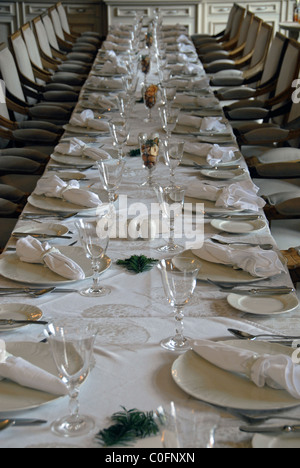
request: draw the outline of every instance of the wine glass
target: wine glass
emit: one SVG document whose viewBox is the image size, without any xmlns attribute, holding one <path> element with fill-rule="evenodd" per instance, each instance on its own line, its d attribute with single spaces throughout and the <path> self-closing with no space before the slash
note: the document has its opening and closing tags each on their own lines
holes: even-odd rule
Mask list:
<svg viewBox="0 0 300 468">
<path fill-rule="evenodd" d="M 149 123 L 152 122 L 152 110 L 155 106 L 157 101 L 158 86 L 153 84 L 151 85 L 144 85 L 142 88 L 143 95 L 143 99 L 145 106 L 148 111 L 148 115 L 147 116 L 144 120 L 145 123 Z"/>
<path fill-rule="evenodd" d="M 148 172 L 148 176 L 147 181 L 141 184 L 141 186 L 146 186 L 153 187 L 154 185 L 153 178 L 153 173 L 156 167 L 158 161 L 159 151 L 159 134 L 154 134 L 140 133 L 139 136 L 139 140 L 140 150 L 143 162 L 143 166 Z"/>
<path fill-rule="evenodd" d="M 162 82 L 161 86 L 162 98 L 163 103 L 169 110 L 176 99 L 177 90 L 177 86 L 171 82 Z"/>
<path fill-rule="evenodd" d="M 118 150 L 118 158 L 121 159 L 123 158 L 123 147 L 126 142 L 127 142 L 129 135 L 129 128 L 128 119 L 120 117 L 121 118 L 111 120 L 109 123 L 110 132 L 116 146 L 117 146 Z"/>
<path fill-rule="evenodd" d="M 214 448 L 215 444 L 215 436 L 220 420 L 220 416 L 216 413 L 212 411 L 202 411 L 191 408 L 179 407 L 172 401 L 168 407 L 159 406 L 153 414 L 154 419 L 159 429 L 162 443 L 164 448 Z"/>
<path fill-rule="evenodd" d="M 154 188 L 162 211 L 163 216 L 169 220 L 170 224 L 170 230 L 168 243 L 156 249 L 160 252 L 170 252 L 175 253 L 179 252 L 183 250 L 182 246 L 176 244 L 174 240 L 175 234 L 175 218 L 182 214 L 185 192 L 185 187 L 181 186 L 168 186 L 164 188 L 155 184 Z"/>
<path fill-rule="evenodd" d="M 159 113 L 161 121 L 162 127 L 165 131 L 167 134 L 167 138 L 168 140 L 171 136 L 172 131 L 174 130 L 177 124 L 179 118 L 180 110 L 182 109 L 178 108 L 171 107 L 165 106 L 160 106 L 159 109 Z"/>
<path fill-rule="evenodd" d="M 91 259 L 94 274 L 93 277 L 93 283 L 91 287 L 80 291 L 80 295 L 87 297 L 101 297 L 110 294 L 111 290 L 108 288 L 101 287 L 100 282 L 100 276 L 103 265 L 103 260 L 107 250 L 109 242 L 109 219 L 108 215 L 104 215 L 96 221 L 86 221 L 80 219 L 74 223 L 77 229 L 81 243 L 86 253 L 86 256 Z"/>
<path fill-rule="evenodd" d="M 180 140 L 168 139 L 162 140 L 162 148 L 165 164 L 170 168 L 171 180 L 171 185 L 174 186 L 175 184 L 175 170 L 177 166 L 181 163 L 183 157 L 184 147 L 184 141 Z"/>
<path fill-rule="evenodd" d="M 98 161 L 97 164 L 99 170 L 100 180 L 104 189 L 108 194 L 109 201 L 110 205 L 110 211 L 114 213 L 114 204 L 116 197 L 116 192 L 120 186 L 125 166 L 126 163 L 124 159 L 112 159 L 108 160 Z"/>
<path fill-rule="evenodd" d="M 51 428 L 54 433 L 66 437 L 70 437 L 81 436 L 90 432 L 94 427 L 94 420 L 89 416 L 79 414 L 79 404 L 78 400 L 80 384 L 84 381 L 90 371 L 91 360 L 95 338 L 97 333 L 97 329 L 90 325 L 86 325 L 82 322 L 78 323 L 76 321 L 69 325 L 56 323 L 50 323 L 45 331 L 45 334 L 49 343 L 58 372 L 60 377 L 66 385 L 69 395 L 69 414 L 53 422 Z"/>
<path fill-rule="evenodd" d="M 174 259 L 164 259 L 159 262 L 158 267 L 161 273 L 164 290 L 169 304 L 173 307 L 176 324 L 176 334 L 173 336 L 161 341 L 160 345 L 165 349 L 172 351 L 176 351 L 183 352 L 191 348 L 190 338 L 184 336 L 183 331 L 184 308 L 190 300 L 194 292 L 196 286 L 197 278 L 201 265 L 197 260 L 190 257 L 181 256 Z"/>
</svg>

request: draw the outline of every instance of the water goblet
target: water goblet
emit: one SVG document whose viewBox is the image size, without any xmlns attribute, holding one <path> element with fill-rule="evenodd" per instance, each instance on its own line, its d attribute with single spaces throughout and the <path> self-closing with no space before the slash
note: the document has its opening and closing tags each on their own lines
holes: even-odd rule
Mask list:
<svg viewBox="0 0 300 468">
<path fill-rule="evenodd" d="M 49 343 L 56 366 L 60 377 L 66 385 L 69 395 L 69 414 L 53 422 L 51 428 L 54 433 L 66 437 L 70 437 L 81 436 L 90 432 L 95 426 L 94 420 L 89 416 L 79 414 L 79 404 L 78 400 L 80 385 L 86 378 L 89 373 L 95 338 L 98 330 L 90 325 L 86 326 L 83 322 L 78 323 L 74 323 L 70 325 L 54 323 L 50 323 L 45 331 L 45 334 Z"/>
<path fill-rule="evenodd" d="M 147 81 L 147 75 L 149 74 L 151 66 L 151 60 L 149 55 L 142 55 L 140 58 L 140 64 L 141 70 L 144 75 L 144 85 L 146 85 Z"/>
<path fill-rule="evenodd" d="M 108 195 L 110 206 L 110 211 L 113 212 L 114 210 L 114 204 L 116 197 L 116 193 L 121 183 L 122 178 L 124 171 L 125 165 L 126 163 L 124 159 L 111 159 L 109 160 L 98 161 L 97 164 L 99 170 L 100 180 L 102 185 L 104 189 Z"/>
<path fill-rule="evenodd" d="M 165 106 L 160 106 L 159 109 L 159 113 L 161 121 L 162 127 L 167 134 L 167 138 L 168 140 L 171 136 L 172 131 L 174 130 L 177 124 L 179 118 L 180 110 L 182 109 L 178 108 L 171 107 Z"/>
<path fill-rule="evenodd" d="M 171 176 L 171 185 L 174 186 L 175 184 L 175 170 L 181 162 L 183 157 L 184 147 L 184 141 L 180 140 L 168 139 L 162 140 L 162 150 L 164 158 L 165 164 L 169 167 Z"/>
<path fill-rule="evenodd" d="M 155 184 L 154 189 L 157 196 L 163 216 L 169 220 L 170 228 L 169 239 L 167 244 L 157 248 L 158 252 L 168 252 L 175 253 L 179 252 L 183 250 L 182 246 L 175 243 L 175 219 L 182 214 L 185 192 L 185 187 L 179 186 L 168 186 L 164 188 Z"/>
<path fill-rule="evenodd" d="M 109 122 L 109 126 L 111 135 L 114 141 L 114 144 L 117 146 L 118 150 L 118 158 L 121 159 L 123 158 L 123 147 L 125 143 L 126 143 L 129 136 L 129 128 L 128 119 L 120 117 L 121 118 L 114 119 Z"/>
<path fill-rule="evenodd" d="M 162 100 L 163 104 L 169 109 L 173 106 L 172 105 L 176 99 L 177 87 L 175 84 L 170 83 L 166 82 L 162 82 L 161 86 Z"/>
<path fill-rule="evenodd" d="M 190 257 L 181 256 L 174 259 L 164 259 L 159 262 L 158 267 L 161 273 L 163 286 L 168 302 L 173 309 L 176 325 L 176 330 L 175 335 L 161 341 L 160 345 L 165 349 L 172 351 L 183 352 L 191 348 L 190 338 L 184 336 L 184 329 L 183 325 L 184 313 L 184 308 L 189 302 L 192 297 L 196 286 L 197 278 L 201 265 L 197 260 Z"/>
<path fill-rule="evenodd" d="M 109 288 L 105 288 L 100 285 L 100 275 L 104 265 L 106 265 L 107 261 L 105 257 L 109 242 L 109 219 L 108 215 L 104 215 L 96 221 L 84 221 L 82 218 L 75 222 L 75 226 L 77 229 L 81 243 L 85 251 L 87 257 L 91 259 L 93 272 L 94 272 L 92 286 L 80 291 L 80 295 L 87 297 L 101 297 L 110 294 L 111 290 Z"/>
<path fill-rule="evenodd" d="M 156 167 L 158 161 L 159 151 L 159 138 L 158 134 L 154 134 L 140 133 L 139 136 L 139 140 L 140 150 L 143 162 L 143 166 L 148 172 L 148 176 L 147 181 L 141 184 L 141 186 L 146 186 L 153 187 L 154 185 L 153 178 L 153 173 Z"/>
</svg>

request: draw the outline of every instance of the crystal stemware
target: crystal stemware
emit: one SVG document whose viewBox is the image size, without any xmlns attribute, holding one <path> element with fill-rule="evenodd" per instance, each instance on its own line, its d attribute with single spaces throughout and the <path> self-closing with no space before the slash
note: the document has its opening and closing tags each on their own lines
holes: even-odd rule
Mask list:
<svg viewBox="0 0 300 468">
<path fill-rule="evenodd" d="M 152 122 L 152 110 L 155 106 L 157 102 L 158 86 L 153 84 L 148 86 L 146 85 L 145 84 L 142 88 L 143 95 L 143 99 L 145 106 L 148 111 L 148 115 L 147 116 L 144 120 L 145 123 L 149 123 Z"/>
<path fill-rule="evenodd" d="M 197 259 L 181 256 L 176 258 L 176 262 L 172 259 L 164 259 L 159 262 L 158 267 L 161 273 L 163 286 L 168 302 L 172 307 L 174 311 L 174 315 L 176 323 L 176 331 L 175 335 L 161 341 L 161 346 L 165 349 L 172 351 L 176 351 L 183 352 L 191 348 L 190 338 L 184 336 L 183 331 L 184 308 L 189 302 L 194 292 L 196 286 L 197 278 L 201 266 Z"/>
<path fill-rule="evenodd" d="M 163 104 L 168 108 L 171 108 L 172 105 L 176 99 L 177 90 L 177 86 L 171 82 L 164 82 L 164 80 L 161 84 L 162 100 Z"/>
<path fill-rule="evenodd" d="M 97 164 L 99 170 L 100 180 L 102 185 L 104 189 L 108 194 L 110 206 L 112 213 L 114 210 L 114 204 L 116 197 L 116 193 L 121 183 L 122 178 L 124 171 L 125 165 L 126 163 L 124 159 L 112 159 L 108 160 L 98 161 Z"/>
<path fill-rule="evenodd" d="M 139 136 L 139 140 L 140 150 L 143 162 L 143 166 L 148 172 L 148 176 L 147 181 L 140 185 L 144 186 L 154 187 L 153 177 L 153 173 L 156 167 L 158 161 L 159 151 L 159 138 L 158 134 L 154 134 L 140 133 Z"/>
<path fill-rule="evenodd" d="M 69 414 L 53 422 L 51 428 L 54 433 L 66 437 L 70 437 L 81 436 L 90 432 L 94 427 L 94 421 L 92 417 L 79 414 L 79 404 L 78 400 L 80 385 L 86 378 L 90 369 L 94 343 L 97 332 L 96 327 L 86 326 L 83 322 L 79 324 L 75 322 L 70 325 L 54 323 L 50 323 L 45 331 L 45 334 L 49 343 L 58 372 L 60 377 L 66 385 L 69 393 Z"/>
<path fill-rule="evenodd" d="M 184 147 L 184 141 L 180 140 L 168 139 L 162 140 L 162 150 L 164 158 L 165 164 L 169 167 L 171 176 L 171 185 L 175 186 L 175 170 L 181 162 L 183 157 Z"/>
<path fill-rule="evenodd" d="M 170 226 L 170 230 L 168 243 L 156 249 L 160 252 L 170 252 L 175 253 L 179 252 L 183 250 L 183 246 L 175 244 L 175 218 L 181 215 L 183 207 L 184 201 L 185 191 L 185 187 L 172 185 L 164 188 L 155 184 L 154 188 L 162 211 L 163 216 L 169 220 Z"/>
<path fill-rule="evenodd" d="M 121 159 L 123 158 L 123 147 L 125 143 L 126 143 L 129 136 L 129 126 L 128 119 L 120 117 L 121 118 L 111 120 L 109 123 L 110 132 L 116 146 L 117 146 L 118 150 L 118 158 Z"/>
<path fill-rule="evenodd" d="M 165 106 L 160 106 L 159 109 L 159 113 L 162 127 L 167 134 L 167 138 L 168 140 L 171 136 L 172 131 L 174 130 L 177 124 L 179 118 L 180 110 L 182 109 L 178 108 Z"/>
<path fill-rule="evenodd" d="M 151 60 L 149 55 L 142 55 L 140 58 L 140 64 L 141 70 L 144 75 L 144 85 L 146 85 L 147 81 L 147 75 L 149 74 L 151 66 Z"/>
<path fill-rule="evenodd" d="M 74 223 L 77 229 L 81 243 L 86 253 L 86 256 L 91 259 L 93 271 L 94 273 L 92 286 L 80 291 L 80 295 L 87 297 L 101 297 L 110 294 L 111 290 L 108 288 L 101 287 L 100 282 L 100 276 L 103 264 L 103 260 L 107 250 L 109 242 L 109 219 L 108 215 L 104 215 L 98 221 L 86 221 L 80 219 Z"/>
</svg>

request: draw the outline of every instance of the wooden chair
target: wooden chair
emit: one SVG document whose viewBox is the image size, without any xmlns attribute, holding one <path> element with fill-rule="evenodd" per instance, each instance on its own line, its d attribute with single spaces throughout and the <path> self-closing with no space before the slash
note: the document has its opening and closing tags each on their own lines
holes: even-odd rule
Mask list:
<svg viewBox="0 0 300 468">
<path fill-rule="evenodd" d="M 299 248 L 295 248 L 293 247 L 286 250 L 281 250 L 282 255 L 283 255 L 286 260 L 288 269 L 292 280 L 295 286 L 300 282 L 300 255 Z"/>
<path fill-rule="evenodd" d="M 100 47 L 102 42 L 104 38 L 100 36 L 97 32 L 90 31 L 86 31 L 80 34 L 75 32 L 71 30 L 66 12 L 62 2 L 57 2 L 55 6 L 58 13 L 63 31 L 65 36 L 67 40 L 73 41 L 75 40 L 79 41 L 83 39 L 85 41 L 90 41 L 91 39 L 95 39 L 91 42 L 95 44 L 95 40 L 96 38 L 98 47 Z"/>
</svg>

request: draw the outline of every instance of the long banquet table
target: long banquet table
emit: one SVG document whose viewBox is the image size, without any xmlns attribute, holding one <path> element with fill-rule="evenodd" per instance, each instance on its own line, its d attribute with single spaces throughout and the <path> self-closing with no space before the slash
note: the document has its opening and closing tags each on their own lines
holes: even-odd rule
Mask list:
<svg viewBox="0 0 300 468">
<path fill-rule="evenodd" d="M 49 422 L 45 426 L 28 428 L 12 427 L 0 433 L 0 447 L 98 447 L 94 439 L 94 434 L 110 424 L 109 417 L 123 406 L 128 409 L 137 408 L 143 411 L 150 411 L 173 400 L 180 407 L 191 407 L 203 412 L 215 411 L 221 416 L 216 438 L 216 447 L 250 447 L 252 435 L 238 431 L 243 420 L 221 408 L 213 410 L 209 405 L 193 398 L 179 388 L 172 378 L 171 368 L 178 355 L 160 348 L 159 341 L 174 332 L 174 319 L 164 293 L 160 273 L 156 267 L 142 274 L 134 274 L 115 264 L 117 260 L 127 258 L 135 254 L 158 258 L 168 256 L 157 252 L 156 247 L 162 244 L 162 239 L 147 240 L 111 239 L 107 254 L 112 260 L 112 267 L 102 275 L 102 282 L 111 288 L 111 295 L 96 299 L 83 297 L 76 292 L 65 294 L 51 294 L 35 299 L 25 296 L 1 297 L 1 304 L 16 303 L 34 305 L 41 309 L 46 320 L 60 318 L 67 323 L 75 319 L 92 320 L 99 328 L 94 350 L 95 362 L 90 375 L 80 390 L 80 411 L 95 417 L 96 425 L 94 432 L 84 437 L 66 440 L 58 437 L 50 431 L 50 422 L 68 412 L 68 397 L 61 398 L 27 411 L 17 411 L 17 417 L 43 418 Z M 237 328 L 285 333 L 296 332 L 299 327 L 299 307 L 286 315 L 259 315 L 243 313 L 230 306 L 226 299 L 227 295 L 208 283 L 199 281 L 193 298 L 185 310 L 185 333 L 192 338 L 229 338 L 227 328 L 231 325 Z M 126 156 L 126 170 L 119 193 L 128 195 L 128 203 L 143 202 L 148 206 L 156 200 L 154 193 L 139 185 L 147 176 L 140 157 Z M 1 332 L 0 337 L 7 342 L 18 342 L 39 343 L 43 338 L 43 332 L 40 326 L 31 325 L 9 332 Z M 146 113 L 144 105 L 137 102 L 131 119 L 131 131 L 134 136 L 146 128 L 164 134 L 161 128 L 156 107 L 153 112 L 154 118 L 151 124 L 142 123 Z M 262 231 L 233 239 L 249 242 L 271 243 L 276 247 L 268 226 Z M 200 176 L 192 167 L 180 166 L 176 172 L 177 181 L 186 185 Z M 100 186 L 97 171 L 93 168 L 85 172 L 88 181 L 82 181 L 81 186 L 93 185 L 94 191 Z M 169 176 L 169 169 L 161 162 L 155 172 L 156 182 L 165 184 Z M 78 240 L 74 223 L 75 217 L 62 222 L 72 232 L 72 241 L 55 241 L 55 245 L 64 245 Z M 264 283 L 269 285 L 292 284 L 287 272 Z M 219 232 L 211 226 L 209 219 L 204 219 L 204 234 L 206 239 Z M 138 446 L 161 447 L 158 437 L 138 442 Z M 14 287 L 16 283 L 0 277 L 0 287 Z M 15 247 L 15 242 L 11 239 L 3 255 L 12 255 L 9 249 Z M 148 79 L 148 83 L 157 82 L 158 78 L 154 69 Z M 26 205 L 25 212 L 42 213 L 39 209 Z M 27 220 L 19 220 L 17 227 L 21 228 L 32 223 Z M 57 222 L 55 214 L 50 212 L 48 222 Z M 184 135 L 185 141 L 195 141 L 193 135 Z M 99 136 L 98 142 L 112 141 L 105 137 Z M 82 284 L 77 283 L 71 288 L 80 289 Z M 242 160 L 241 165 L 247 170 L 246 162 Z M 80 100 L 76 111 L 82 109 Z M 12 414 L 1 413 L 1 418 Z M 296 415 L 298 410 L 293 410 L 291 414 Z M 49 346 L 45 342 L 39 346 Z M 57 163 L 50 161 L 49 166 Z"/>
</svg>

